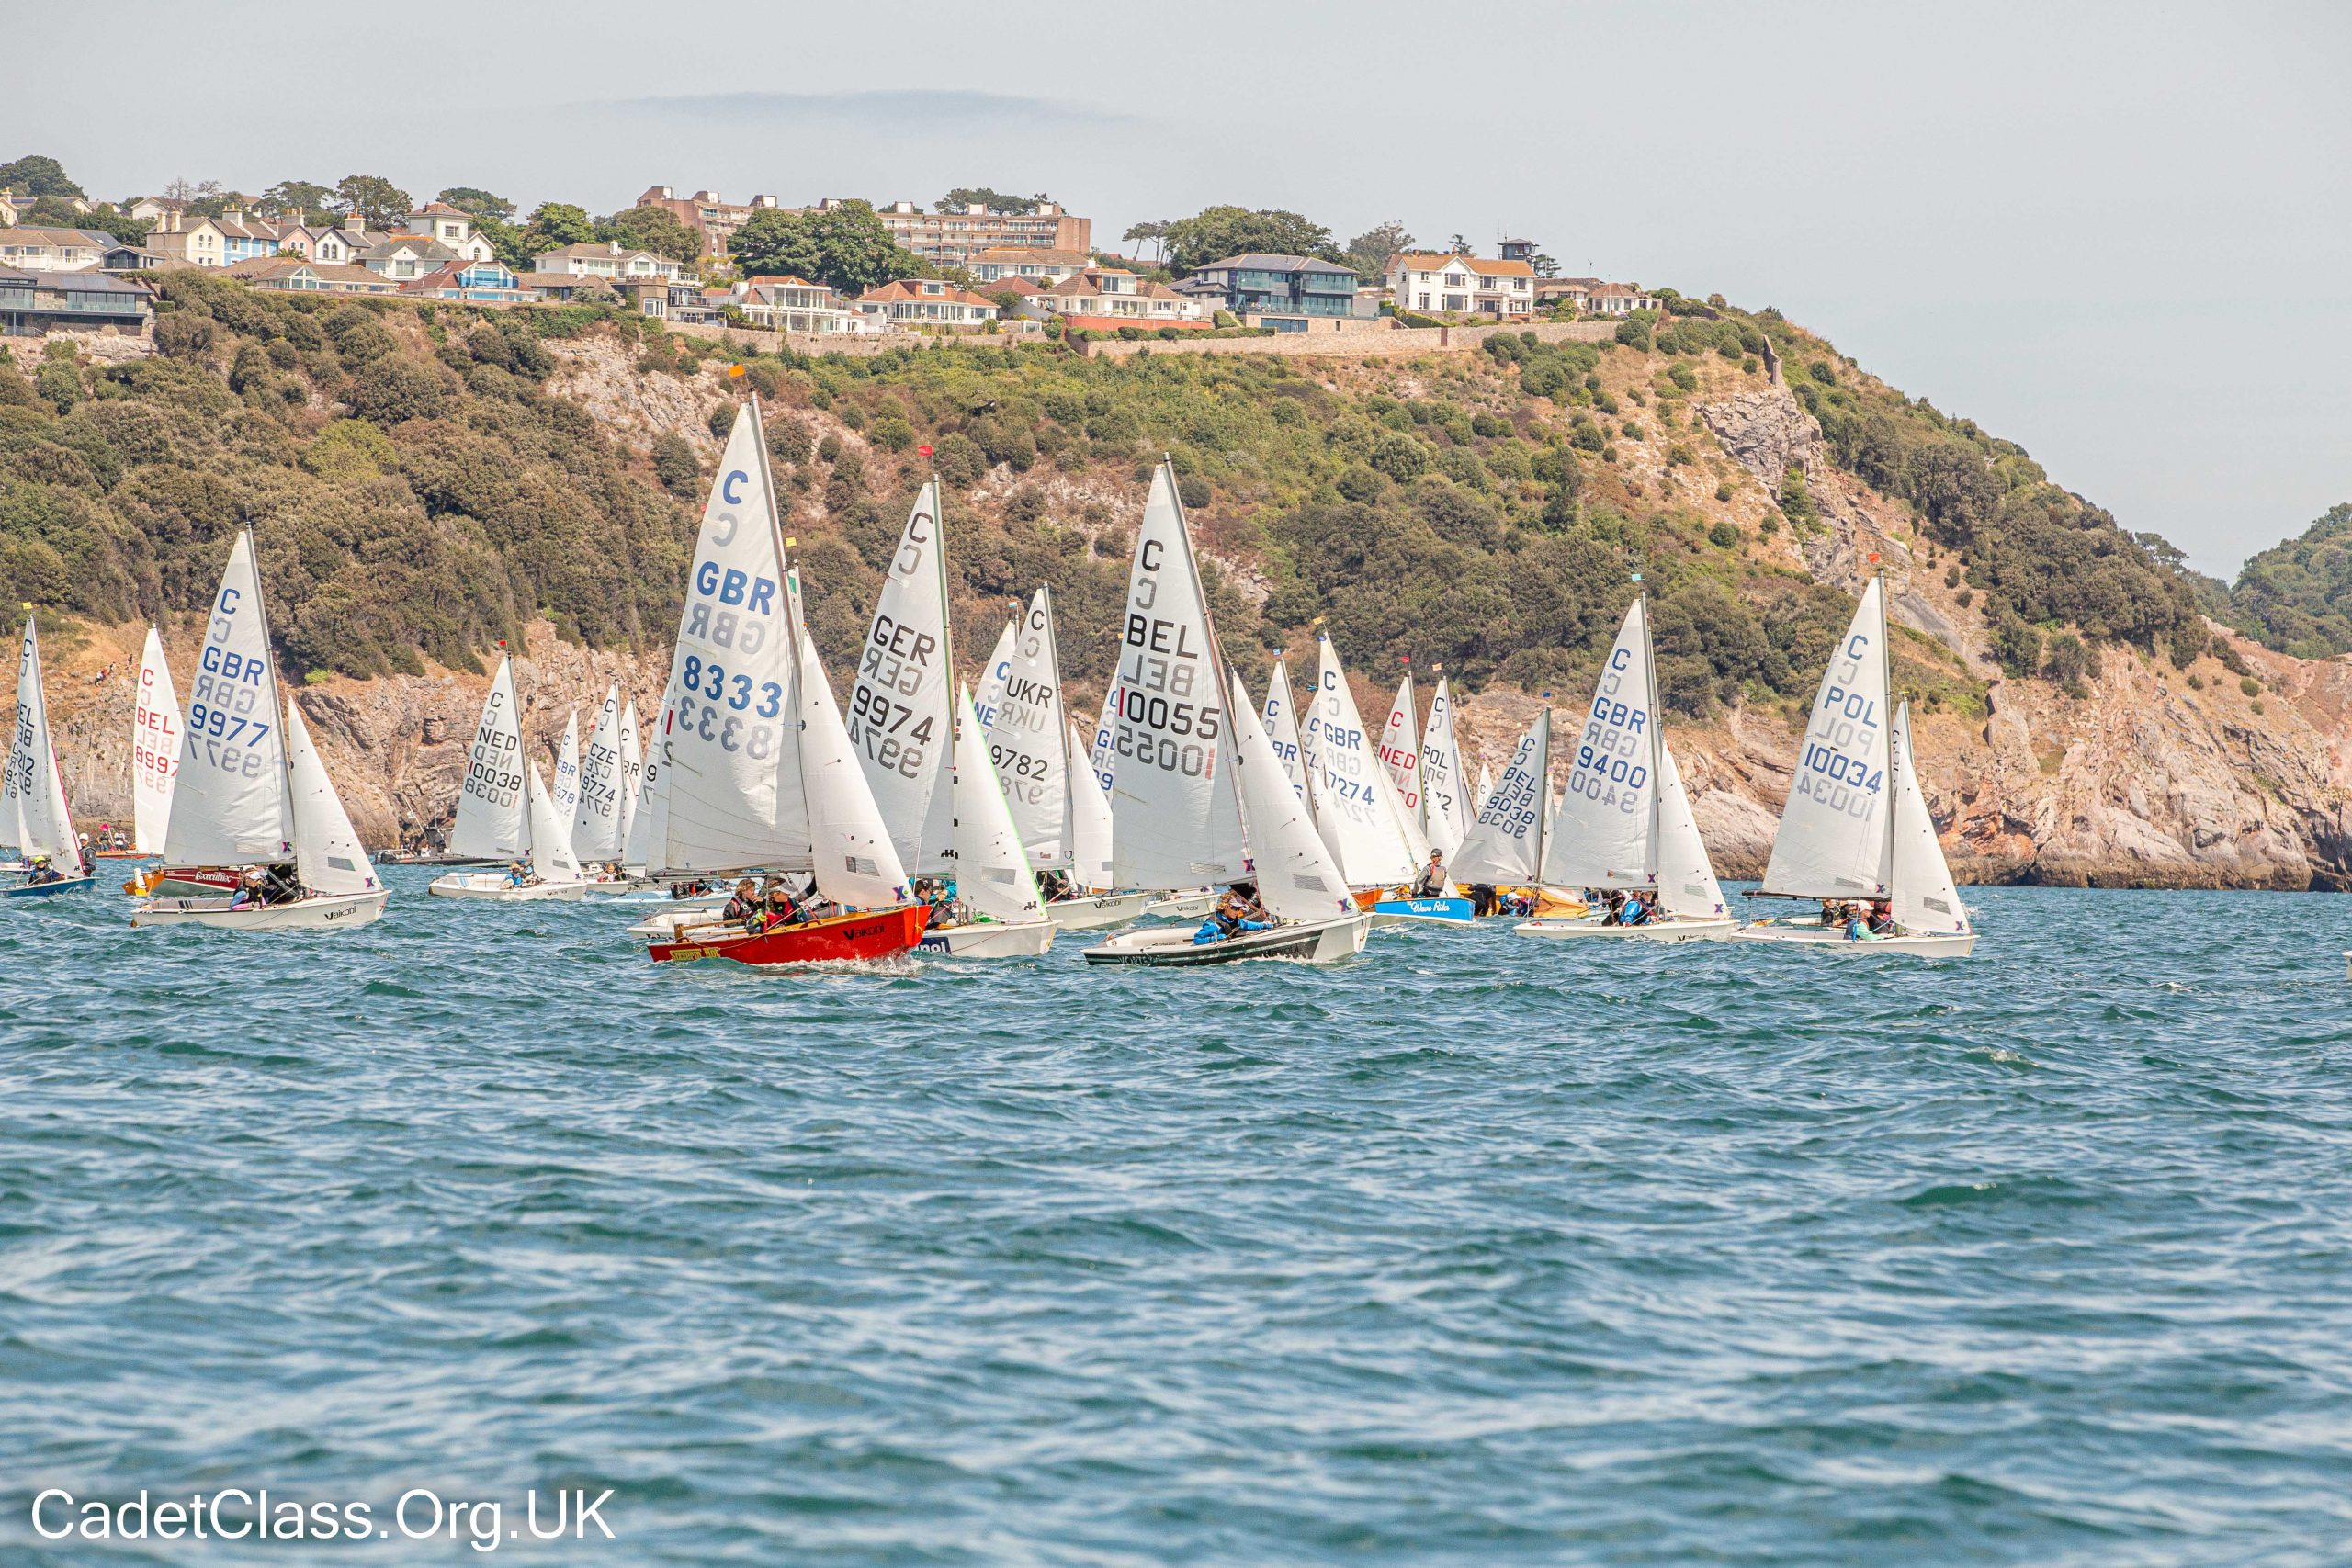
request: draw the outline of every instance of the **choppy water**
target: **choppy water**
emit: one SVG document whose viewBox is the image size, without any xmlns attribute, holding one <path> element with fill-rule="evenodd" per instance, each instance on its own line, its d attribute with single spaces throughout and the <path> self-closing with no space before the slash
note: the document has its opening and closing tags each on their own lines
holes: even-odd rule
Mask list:
<svg viewBox="0 0 2352 1568">
<path fill-rule="evenodd" d="M 381 1526 L 406 1488 L 505 1504 L 498 1544 L 537 1560 L 653 1563 L 2330 1563 L 2352 1561 L 2352 901 L 2305 897 L 1971 890 L 1987 937 L 1976 961 L 1939 966 L 1710 946 L 1601 951 L 1480 932 L 1380 932 L 1352 966 L 1090 974 L 1069 937 L 1046 960 L 780 976 L 709 964 L 657 972 L 620 932 L 620 908 L 448 904 L 401 871 L 386 920 L 330 938 L 129 931 L 112 896 L 0 913 L 0 1562 L 477 1561 L 460 1543 L 42 1545 L 28 1529 L 36 1489 L 107 1499 L 266 1484 L 275 1499 L 368 1501 Z M 605 1487 L 613 1543 L 512 1540 L 530 1488 Z"/>
</svg>

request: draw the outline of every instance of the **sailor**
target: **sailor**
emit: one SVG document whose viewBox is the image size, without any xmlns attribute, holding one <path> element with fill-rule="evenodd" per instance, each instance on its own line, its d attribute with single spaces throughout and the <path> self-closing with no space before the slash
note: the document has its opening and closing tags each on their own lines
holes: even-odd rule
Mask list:
<svg viewBox="0 0 2352 1568">
<path fill-rule="evenodd" d="M 1611 888 L 1605 894 L 1605 909 L 1602 923 L 1608 926 L 1617 926 L 1626 923 L 1625 917 L 1626 896 L 1622 889 Z"/>
<path fill-rule="evenodd" d="M 1195 933 L 1193 941 L 1195 945 L 1208 945 L 1250 932 L 1271 929 L 1271 922 L 1263 919 L 1250 919 L 1252 913 L 1262 918 L 1264 911 L 1257 906 L 1254 895 L 1245 897 L 1238 884 L 1224 895 Z"/>
<path fill-rule="evenodd" d="M 26 879 L 26 886 L 43 886 L 66 880 L 62 873 L 55 868 L 49 855 L 36 855 L 29 861 L 29 873 Z"/>
<path fill-rule="evenodd" d="M 794 897 L 781 876 L 770 875 L 763 886 L 763 902 L 768 919 L 768 926 L 803 924 L 808 918 L 800 902 Z"/>
<path fill-rule="evenodd" d="M 1871 903 L 1866 919 L 1866 934 L 1871 937 L 1892 937 L 1897 933 L 1890 899 L 1881 898 Z"/>
<path fill-rule="evenodd" d="M 739 880 L 722 913 L 722 919 L 728 923 L 748 922 L 762 910 L 763 905 L 752 878 L 745 877 Z"/>
<path fill-rule="evenodd" d="M 269 885 L 267 875 L 259 864 L 251 864 L 243 868 L 231 901 L 231 909 L 259 908 L 268 903 Z"/>
<path fill-rule="evenodd" d="M 1414 897 L 1431 898 L 1443 897 L 1447 881 L 1442 850 L 1432 849 L 1426 863 L 1412 886 L 1411 893 Z"/>
<path fill-rule="evenodd" d="M 1616 923 L 1626 926 L 1641 926 L 1650 923 L 1653 912 L 1647 900 L 1640 891 L 1626 893 Z"/>
</svg>

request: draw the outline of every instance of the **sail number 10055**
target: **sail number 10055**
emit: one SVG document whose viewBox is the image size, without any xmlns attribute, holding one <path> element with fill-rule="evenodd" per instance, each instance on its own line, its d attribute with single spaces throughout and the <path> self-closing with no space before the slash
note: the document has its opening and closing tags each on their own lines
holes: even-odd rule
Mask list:
<svg viewBox="0 0 2352 1568">
<path fill-rule="evenodd" d="M 1222 705 L 1193 701 L 1200 663 L 1182 649 L 1175 659 L 1145 650 L 1153 645 L 1143 617 L 1131 615 L 1125 653 L 1114 702 L 1115 723 L 1112 748 L 1117 756 L 1197 778 L 1212 769 L 1216 742 L 1223 734 Z"/>
</svg>

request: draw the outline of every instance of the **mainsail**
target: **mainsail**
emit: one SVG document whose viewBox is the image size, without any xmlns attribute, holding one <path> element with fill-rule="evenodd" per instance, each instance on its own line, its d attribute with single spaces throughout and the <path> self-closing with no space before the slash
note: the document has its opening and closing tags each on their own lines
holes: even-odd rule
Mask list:
<svg viewBox="0 0 2352 1568">
<path fill-rule="evenodd" d="M 1439 679 L 1421 743 L 1421 766 L 1424 821 L 1430 844 L 1450 857 L 1458 847 L 1483 800 L 1464 801 L 1465 781 L 1453 728 L 1453 704 L 1448 680 Z"/>
<path fill-rule="evenodd" d="M 503 657 L 480 715 L 447 845 L 448 852 L 460 858 L 510 860 L 527 853 L 531 842 L 525 794 L 523 748 L 509 658 Z"/>
<path fill-rule="evenodd" d="M 986 728 L 987 747 L 1032 863 L 1041 870 L 1067 869 L 1071 863 L 1071 757 L 1064 720 L 1057 648 L 1049 590 L 1041 585 L 1016 629 L 1002 692 Z"/>
<path fill-rule="evenodd" d="M 617 859 L 623 843 L 624 810 L 621 790 L 622 761 L 619 687 L 611 683 L 581 761 L 578 806 L 571 820 L 571 849 L 580 859 L 599 863 Z"/>
<path fill-rule="evenodd" d="M 1644 599 L 1637 598 L 1628 611 L 1602 669 L 1572 754 L 1566 789 L 1548 833 L 1541 879 L 1552 886 L 1653 889 L 1657 886 L 1658 737 L 1651 649 Z"/>
<path fill-rule="evenodd" d="M 1300 734 L 1297 701 L 1287 673 L 1286 661 L 1278 658 L 1268 688 L 1261 727 L 1284 773 L 1313 821 L 1315 815 L 1316 796 L 1310 786 Z"/>
<path fill-rule="evenodd" d="M 1253 868 L 1260 900 L 1272 914 L 1289 920 L 1320 920 L 1354 914 L 1357 909 L 1340 872 L 1259 722 L 1238 672 L 1231 672 L 1229 706 L 1238 738 L 1233 759 L 1255 854 Z"/>
<path fill-rule="evenodd" d="M 1883 897 L 1891 885 L 1894 836 L 1888 785 L 1890 773 L 1888 649 L 1883 584 L 1874 578 L 1865 588 L 1849 628 L 1834 651 L 1809 718 L 1791 791 L 1775 837 L 1761 892 L 1821 899 Z"/>
<path fill-rule="evenodd" d="M 954 814 L 948 784 L 954 743 L 952 651 L 944 550 L 937 482 L 933 480 L 920 488 L 890 562 L 861 652 L 846 724 L 846 732 L 904 870 L 910 875 L 933 875 L 951 870 L 955 856 Z"/>
<path fill-rule="evenodd" d="M 215 866 L 284 860 L 292 852 L 294 835 L 288 798 L 287 747 L 251 532 L 240 529 L 211 604 L 190 699 L 164 845 L 165 859 L 179 865 Z"/>
<path fill-rule="evenodd" d="M 974 915 L 1008 922 L 1031 922 L 1045 916 L 1036 880 L 1005 796 L 967 687 L 957 694 L 951 791 L 954 800 L 954 836 L 958 903 Z"/>
<path fill-rule="evenodd" d="M 1106 890 L 1115 886 L 1113 818 L 1109 795 L 1096 784 L 1091 769 L 1071 776 L 1073 857 L 1071 876 L 1078 887 Z M 1074 726 L 1069 732 L 1074 756 L 1082 750 Z"/>
<path fill-rule="evenodd" d="M 295 858 L 300 883 L 311 893 L 334 896 L 369 892 L 381 886 L 311 739 L 298 704 L 289 697 L 285 704 Z"/>
<path fill-rule="evenodd" d="M 1546 706 L 1525 733 L 1501 779 L 1487 795 L 1476 820 L 1449 863 L 1448 874 L 1455 883 L 1522 886 L 1537 882 L 1542 863 L 1549 788 L 1551 712 Z"/>
<path fill-rule="evenodd" d="M 537 762 L 526 765 L 532 869 L 543 882 L 560 884 L 577 883 L 582 879 L 581 867 L 570 846 L 570 824 L 543 782 Z"/>
<path fill-rule="evenodd" d="M 24 859 L 47 856 L 66 874 L 77 877 L 86 874 L 53 745 L 34 620 L 28 615 L 21 645 L 15 716 L 5 776 L 0 787 L 0 832 L 12 832 Z"/>
<path fill-rule="evenodd" d="M 1404 833 L 1392 784 L 1367 732 L 1329 637 L 1318 634 L 1318 682 L 1300 735 L 1309 755 L 1317 822 L 1349 885 L 1358 887 L 1384 886 L 1410 881 L 1418 868 L 1410 842 Z"/>
<path fill-rule="evenodd" d="M 135 705 L 131 761 L 134 792 L 135 850 L 141 855 L 159 855 L 163 852 L 181 744 L 181 716 L 176 692 L 156 628 L 151 626 L 146 636 Z"/>
<path fill-rule="evenodd" d="M 582 773 L 578 714 L 576 708 L 570 713 L 559 750 L 549 793 L 558 818 L 568 825 L 574 820 L 580 800 Z"/>
<path fill-rule="evenodd" d="M 623 706 L 619 733 L 620 768 L 616 783 L 621 812 L 619 837 L 623 855 L 629 857 L 628 863 L 642 866 L 642 842 L 634 836 L 643 786 L 644 757 L 637 711 L 632 699 Z"/>
<path fill-rule="evenodd" d="M 1424 807 L 1417 705 L 1412 674 L 1408 669 L 1393 703 L 1378 744 L 1378 752 L 1395 788 L 1400 807 L 1416 824 L 1422 822 Z"/>
</svg>

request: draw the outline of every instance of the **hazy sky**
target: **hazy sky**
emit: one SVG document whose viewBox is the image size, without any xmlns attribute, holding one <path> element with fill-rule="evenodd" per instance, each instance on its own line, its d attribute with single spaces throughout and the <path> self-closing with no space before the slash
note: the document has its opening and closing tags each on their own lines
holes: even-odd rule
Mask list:
<svg viewBox="0 0 2352 1568">
<path fill-rule="evenodd" d="M 455 184 L 612 210 L 654 182 L 803 202 L 826 195 L 931 200 L 956 184 L 1054 193 L 1114 245 L 1127 225 L 1224 201 L 1298 209 L 1345 239 L 1392 216 L 1424 241 L 1531 235 L 1568 268 L 1781 309 L 1898 386 L 2021 443 L 2062 482 L 2224 574 L 2352 491 L 2352 5 L 1716 5 L 1283 6 L 1210 0 L 1177 6 L 762 6 L 668 8 L 619 0 L 478 6 L 450 15 L 223 0 L 135 0 L 110 7 L 149 64 L 98 99 L 82 69 L 14 72 L 0 145 L 56 154 L 95 195 L 147 193 L 176 175 L 254 191 L 279 179 L 380 173 L 420 197 Z M 28 55 L 71 60 L 78 13 L 51 6 L 10 26 Z M 1411 29 L 1431 16 L 1447 19 L 1442 42 Z"/>
</svg>

